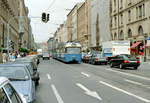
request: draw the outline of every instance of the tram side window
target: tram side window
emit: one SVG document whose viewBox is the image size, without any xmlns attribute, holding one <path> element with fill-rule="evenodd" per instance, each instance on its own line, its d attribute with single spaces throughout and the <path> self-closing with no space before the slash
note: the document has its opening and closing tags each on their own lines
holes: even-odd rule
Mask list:
<svg viewBox="0 0 150 103">
<path fill-rule="evenodd" d="M 5 93 L 3 89 L 1 87 L 0 92 L 0 103 L 10 103 L 8 98 Z"/>
</svg>

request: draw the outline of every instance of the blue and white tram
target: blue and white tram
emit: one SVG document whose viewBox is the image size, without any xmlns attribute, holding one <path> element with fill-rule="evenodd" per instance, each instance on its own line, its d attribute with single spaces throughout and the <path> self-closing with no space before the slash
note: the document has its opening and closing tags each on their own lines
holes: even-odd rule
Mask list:
<svg viewBox="0 0 150 103">
<path fill-rule="evenodd" d="M 64 45 L 59 46 L 58 50 L 57 51 L 57 59 L 61 60 L 62 61 L 67 63 L 72 62 L 76 62 L 81 63 L 82 58 L 81 51 L 81 44 L 77 42 L 68 42 L 66 43 L 62 44 Z"/>
</svg>

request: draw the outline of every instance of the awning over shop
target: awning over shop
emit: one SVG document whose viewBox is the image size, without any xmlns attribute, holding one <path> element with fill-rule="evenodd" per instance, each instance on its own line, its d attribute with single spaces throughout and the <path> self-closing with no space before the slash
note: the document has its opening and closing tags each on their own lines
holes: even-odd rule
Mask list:
<svg viewBox="0 0 150 103">
<path fill-rule="evenodd" d="M 131 46 L 131 50 L 132 49 L 136 48 L 140 43 L 141 45 L 141 42 L 137 42 L 135 43 Z"/>
<path fill-rule="evenodd" d="M 145 45 L 141 48 L 145 49 L 147 46 L 148 45 Z"/>
</svg>

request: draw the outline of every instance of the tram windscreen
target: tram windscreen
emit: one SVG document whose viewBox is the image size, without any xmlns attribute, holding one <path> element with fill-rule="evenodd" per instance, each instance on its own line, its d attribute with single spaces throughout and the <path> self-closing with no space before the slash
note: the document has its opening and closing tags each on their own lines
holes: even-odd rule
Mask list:
<svg viewBox="0 0 150 103">
<path fill-rule="evenodd" d="M 81 50 L 80 48 L 65 48 L 67 49 L 67 53 L 70 54 L 78 54 L 82 51 Z"/>
</svg>

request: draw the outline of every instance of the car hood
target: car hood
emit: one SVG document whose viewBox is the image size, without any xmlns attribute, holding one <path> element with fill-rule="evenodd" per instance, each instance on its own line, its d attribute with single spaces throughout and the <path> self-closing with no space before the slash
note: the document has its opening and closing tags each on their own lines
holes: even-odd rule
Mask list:
<svg viewBox="0 0 150 103">
<path fill-rule="evenodd" d="M 30 94 L 31 89 L 31 85 L 30 80 L 26 80 L 28 81 L 11 81 L 11 83 L 14 87 L 18 93 L 20 93 L 24 95 L 26 95 Z"/>
</svg>

